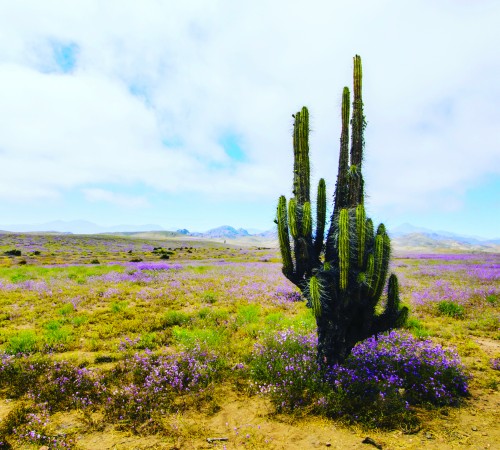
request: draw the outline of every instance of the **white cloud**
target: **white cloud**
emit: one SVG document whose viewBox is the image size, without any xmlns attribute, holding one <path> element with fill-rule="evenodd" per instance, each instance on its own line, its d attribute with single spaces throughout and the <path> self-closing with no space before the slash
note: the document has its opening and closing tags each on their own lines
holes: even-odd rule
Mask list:
<svg viewBox="0 0 500 450">
<path fill-rule="evenodd" d="M 129 208 L 138 208 L 145 207 L 150 205 L 146 197 L 125 195 L 102 189 L 98 188 L 88 188 L 82 190 L 87 200 L 94 202 L 103 202 L 108 203 L 119 206 Z"/>
<path fill-rule="evenodd" d="M 450 192 L 460 193 L 486 173 L 500 173 L 500 144 L 497 129 L 500 118 L 498 78 L 500 62 L 495 56 L 499 39 L 500 6 L 494 1 L 469 2 L 327 1 L 311 1 L 305 9 L 303 2 L 232 2 L 88 1 L 67 3 L 52 1 L 19 1 L 3 4 L 0 22 L 0 150 L 4 176 L 0 177 L 0 196 L 5 198 L 56 197 L 69 188 L 86 189 L 88 199 L 98 194 L 94 187 L 108 182 L 114 186 L 138 183 L 166 192 L 199 192 L 214 196 L 273 198 L 291 190 L 291 115 L 304 104 L 309 105 L 312 119 L 311 152 L 315 177 L 325 176 L 331 189 L 335 182 L 340 120 L 340 98 L 342 87 L 351 84 L 351 57 L 358 52 L 363 58 L 367 132 L 366 177 L 371 206 L 397 209 L 439 207 L 450 203 Z M 72 74 L 44 73 L 53 62 L 53 41 L 78 45 L 78 58 Z M 231 161 L 219 143 L 221 134 L 229 130 L 243 137 L 246 162 Z M 162 142 L 176 143 L 166 148 Z"/>
</svg>

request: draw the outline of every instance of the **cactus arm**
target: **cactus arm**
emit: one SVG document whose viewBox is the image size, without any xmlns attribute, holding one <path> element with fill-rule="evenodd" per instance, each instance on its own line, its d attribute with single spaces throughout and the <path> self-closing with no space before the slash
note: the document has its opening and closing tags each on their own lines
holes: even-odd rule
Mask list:
<svg viewBox="0 0 500 450">
<path fill-rule="evenodd" d="M 317 206 L 316 227 L 316 231 L 314 245 L 315 251 L 318 256 L 321 252 L 323 245 L 326 217 L 326 185 L 325 181 L 322 177 L 318 182 L 317 199 Z"/>
<path fill-rule="evenodd" d="M 385 311 L 378 319 L 374 325 L 375 327 L 374 332 L 383 332 L 395 327 L 400 327 L 404 325 L 408 317 L 409 311 L 406 306 L 401 307 L 400 303 L 398 281 L 396 275 L 391 274 L 388 281 L 388 286 L 387 301 Z"/>
<path fill-rule="evenodd" d="M 362 269 L 364 264 L 364 260 L 366 240 L 366 217 L 365 210 L 363 204 L 359 204 L 356 208 L 356 231 L 357 239 L 358 259 L 357 263 L 359 269 Z"/>
<path fill-rule="evenodd" d="M 373 253 L 368 256 L 367 266 L 366 277 L 366 283 L 370 288 L 370 292 L 373 292 L 372 288 L 374 276 L 374 268 L 375 266 Z"/>
<path fill-rule="evenodd" d="M 307 238 L 311 239 L 312 227 L 312 217 L 311 206 L 310 202 L 305 202 L 303 206 L 302 217 L 302 235 Z"/>
<path fill-rule="evenodd" d="M 341 116 L 342 120 L 339 157 L 336 186 L 334 196 L 334 207 L 331 220 L 331 224 L 327 233 L 325 258 L 329 260 L 333 258 L 336 252 L 334 245 L 335 240 L 334 236 L 336 231 L 336 223 L 338 216 L 340 210 L 347 207 L 349 202 L 349 131 L 350 109 L 350 92 L 348 87 L 344 87 L 342 97 L 342 103 Z"/>
<path fill-rule="evenodd" d="M 334 205 L 334 214 L 348 206 L 349 182 L 348 176 L 349 162 L 349 131 L 350 109 L 350 93 L 348 88 L 344 86 L 342 100 L 342 123 L 340 143 L 340 147 L 338 169 Z"/>
<path fill-rule="evenodd" d="M 297 239 L 299 235 L 298 231 L 297 222 L 297 208 L 296 199 L 292 197 L 289 201 L 288 206 L 288 220 L 291 236 L 292 234 L 293 239 Z"/>
<path fill-rule="evenodd" d="M 322 311 L 320 299 L 321 295 L 320 294 L 320 285 L 318 280 L 316 276 L 312 276 L 309 281 L 309 294 L 311 305 L 313 312 L 316 317 L 320 317 Z"/>
<path fill-rule="evenodd" d="M 362 89 L 362 71 L 361 58 L 357 54 L 354 58 L 354 67 L 353 80 L 354 88 L 353 111 L 351 124 L 352 126 L 350 164 L 356 167 L 356 172 L 355 176 L 351 177 L 349 184 L 349 203 L 352 208 L 363 202 L 364 196 L 364 183 L 362 177 L 361 169 L 363 157 L 364 139 L 364 131 L 366 124 L 363 112 Z"/>
<path fill-rule="evenodd" d="M 368 254 L 372 252 L 373 251 L 374 235 L 374 229 L 373 222 L 371 218 L 367 218 L 366 223 L 365 229 L 366 229 L 365 243 L 366 243 L 365 249 L 365 253 Z"/>
<path fill-rule="evenodd" d="M 284 196 L 280 196 L 277 209 L 277 214 L 278 236 L 283 265 L 282 271 L 285 276 L 292 281 L 294 277 L 290 243 L 288 225 L 286 199 Z"/>
<path fill-rule="evenodd" d="M 350 248 L 349 223 L 349 215 L 347 209 L 341 209 L 339 216 L 339 240 L 338 244 L 340 273 L 340 287 L 344 292 L 347 288 L 349 270 Z"/>
<path fill-rule="evenodd" d="M 390 256 L 390 239 L 386 233 L 384 224 L 380 224 L 378 227 L 375 239 L 375 279 L 372 286 L 373 297 L 374 301 L 378 301 L 383 290 L 384 284 L 387 274 Z"/>
<path fill-rule="evenodd" d="M 371 279 L 370 289 L 372 297 L 375 298 L 375 292 L 377 291 L 379 283 L 381 282 L 380 278 L 382 273 L 383 255 L 383 236 L 377 234 L 375 238 L 374 252 L 373 256 L 374 260 L 374 266 L 373 275 Z"/>
<path fill-rule="evenodd" d="M 308 142 L 309 136 L 309 115 L 307 107 L 303 107 L 301 111 L 295 114 L 294 131 L 294 182 L 293 191 L 299 207 L 302 207 L 303 204 L 310 201 L 310 175 L 309 152 L 309 146 Z"/>
</svg>

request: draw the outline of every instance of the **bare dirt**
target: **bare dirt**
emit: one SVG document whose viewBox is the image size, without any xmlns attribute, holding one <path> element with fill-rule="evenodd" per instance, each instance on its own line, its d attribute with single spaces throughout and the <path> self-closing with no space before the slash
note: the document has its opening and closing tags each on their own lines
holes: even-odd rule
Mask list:
<svg viewBox="0 0 500 450">
<path fill-rule="evenodd" d="M 119 431 L 108 425 L 101 429 L 100 416 L 93 417 L 93 425 L 85 424 L 77 413 L 58 413 L 53 418 L 59 432 L 74 433 L 79 450 L 123 450 L 156 449 L 160 450 L 211 449 L 271 449 L 275 450 L 342 449 L 429 449 L 433 450 L 456 449 L 500 449 L 500 392 L 494 391 L 483 393 L 473 392 L 466 405 L 459 408 L 449 408 L 432 411 L 420 411 L 421 428 L 406 431 L 400 430 L 386 432 L 343 426 L 329 420 L 315 417 L 297 418 L 275 415 L 267 401 L 259 396 L 249 397 L 231 392 L 225 392 L 225 398 L 218 412 L 211 414 L 201 411 L 168 416 L 163 419 L 164 430 L 162 434 L 140 436 L 129 432 Z M 0 419 L 4 418 L 16 402 L 0 400 Z M 227 440 L 207 441 L 214 438 Z M 369 442 L 364 443 L 367 437 Z"/>
</svg>

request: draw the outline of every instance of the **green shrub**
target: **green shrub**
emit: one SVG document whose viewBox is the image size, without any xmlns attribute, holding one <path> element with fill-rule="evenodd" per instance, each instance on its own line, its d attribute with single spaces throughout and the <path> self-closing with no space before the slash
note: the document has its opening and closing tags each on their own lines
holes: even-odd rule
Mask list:
<svg viewBox="0 0 500 450">
<path fill-rule="evenodd" d="M 236 321 L 237 325 L 241 326 L 242 325 L 250 324 L 258 322 L 260 310 L 260 306 L 256 304 L 248 304 L 250 305 L 241 306 L 238 310 Z"/>
<path fill-rule="evenodd" d="M 157 337 L 155 333 L 145 333 L 140 336 L 140 339 L 137 345 L 138 350 L 139 349 L 149 349 L 151 350 L 157 347 Z"/>
<path fill-rule="evenodd" d="M 59 308 L 58 313 L 63 316 L 66 316 L 70 314 L 74 311 L 74 308 L 72 304 L 68 303 Z"/>
<path fill-rule="evenodd" d="M 114 302 L 112 303 L 110 308 L 113 313 L 118 313 L 122 312 L 127 308 L 128 304 L 126 301 L 123 301 L 119 302 Z"/>
<path fill-rule="evenodd" d="M 190 316 L 182 311 L 170 310 L 164 313 L 162 320 L 162 324 L 167 327 L 178 326 L 182 325 L 186 323 L 190 320 Z"/>
<path fill-rule="evenodd" d="M 12 336 L 8 340 L 6 348 L 6 352 L 10 354 L 30 354 L 36 352 L 38 349 L 38 340 L 37 336 L 35 332 L 31 330 L 23 330 Z"/>
<path fill-rule="evenodd" d="M 443 300 L 437 303 L 437 309 L 440 315 L 456 318 L 463 319 L 465 310 L 463 306 L 455 302 L 446 300 Z"/>
<path fill-rule="evenodd" d="M 428 329 L 424 327 L 420 321 L 416 318 L 414 317 L 410 317 L 409 319 L 408 317 L 406 324 L 405 323 L 405 328 L 409 329 L 415 337 L 420 338 L 424 338 L 429 337 L 432 333 Z"/>
<path fill-rule="evenodd" d="M 208 303 L 213 304 L 217 301 L 217 296 L 214 292 L 210 291 L 206 291 L 203 295 L 203 300 Z"/>
<path fill-rule="evenodd" d="M 74 326 L 79 327 L 84 324 L 88 322 L 89 319 L 87 315 L 82 314 L 72 318 L 71 321 Z"/>
<path fill-rule="evenodd" d="M 46 329 L 43 337 L 45 345 L 45 349 L 51 351 L 53 350 L 58 351 L 64 351 L 68 349 L 68 344 L 70 344 L 73 339 L 72 335 L 71 330 L 67 328 L 60 325 L 56 326 L 57 321 L 51 322 L 52 327 Z"/>
<path fill-rule="evenodd" d="M 498 297 L 495 295 L 488 295 L 486 298 L 487 302 L 491 305 L 493 306 L 497 306 L 500 303 Z"/>
<path fill-rule="evenodd" d="M 227 330 L 219 328 L 214 329 L 210 328 L 201 328 L 187 329 L 176 326 L 172 329 L 172 336 L 177 342 L 187 349 L 191 349 L 198 347 L 207 350 L 214 350 L 216 351 L 221 349 L 223 345 L 227 343 Z"/>
</svg>

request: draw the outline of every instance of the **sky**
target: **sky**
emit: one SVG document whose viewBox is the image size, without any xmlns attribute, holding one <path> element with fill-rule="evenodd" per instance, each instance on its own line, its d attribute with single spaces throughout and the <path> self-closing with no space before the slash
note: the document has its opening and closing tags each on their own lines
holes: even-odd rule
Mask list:
<svg viewBox="0 0 500 450">
<path fill-rule="evenodd" d="M 293 154 L 292 141 L 293 114 L 305 105 L 309 108 L 311 125 L 310 150 L 313 186 L 323 176 L 331 200 L 336 180 L 340 130 L 340 107 L 343 86 L 352 86 L 352 57 L 359 53 L 363 63 L 363 95 L 366 119 L 364 173 L 368 215 L 392 228 L 402 223 L 489 238 L 500 237 L 500 57 L 500 1 L 491 0 L 314 0 L 304 1 L 172 0 L 80 0 L 69 2 L 61 0 L 0 1 L 0 224 L 38 224 L 54 220 L 87 220 L 103 226 L 153 224 L 169 229 L 185 228 L 199 232 L 222 225 L 265 230 L 272 229 L 278 195 L 291 196 Z"/>
</svg>

